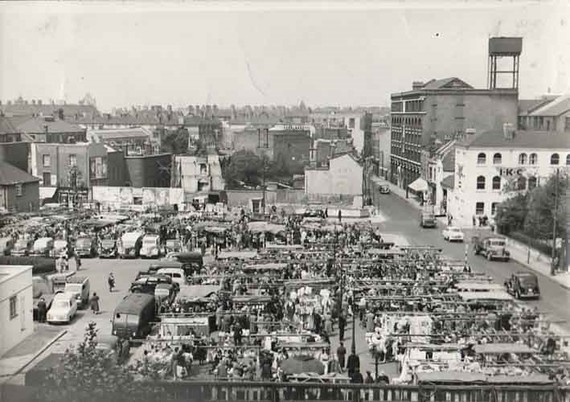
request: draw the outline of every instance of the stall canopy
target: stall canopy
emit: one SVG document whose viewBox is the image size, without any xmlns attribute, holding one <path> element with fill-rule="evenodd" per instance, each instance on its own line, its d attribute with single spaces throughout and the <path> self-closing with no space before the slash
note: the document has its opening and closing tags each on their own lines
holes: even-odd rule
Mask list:
<svg viewBox="0 0 570 402">
<path fill-rule="evenodd" d="M 486 379 L 485 375 L 481 373 L 461 372 L 457 371 L 442 371 L 438 372 L 421 372 L 417 374 L 418 383 L 436 383 L 443 384 L 441 383 L 449 384 L 453 383 L 457 384 L 462 383 L 467 383 L 471 384 L 476 383 L 484 383 Z"/>
<path fill-rule="evenodd" d="M 178 295 L 179 298 L 192 302 L 193 301 L 198 301 L 206 299 L 220 290 L 220 285 L 190 285 L 186 286 L 181 286 Z"/>
<path fill-rule="evenodd" d="M 486 355 L 495 354 L 513 353 L 516 354 L 531 354 L 537 352 L 524 344 L 512 343 L 489 343 L 487 344 L 483 344 L 475 345 L 474 348 L 475 353 L 480 354 L 488 354 Z"/>
<path fill-rule="evenodd" d="M 471 291 L 467 292 L 462 292 L 458 293 L 463 300 L 468 301 L 511 301 L 515 299 L 505 291 L 487 291 L 483 292 L 477 291 Z"/>
<path fill-rule="evenodd" d="M 271 270 L 281 270 L 286 268 L 287 267 L 287 263 L 266 263 L 264 264 L 248 265 L 244 267 L 244 270 L 259 270 L 261 271 L 266 270 L 270 271 Z"/>
<path fill-rule="evenodd" d="M 218 259 L 237 259 L 241 260 L 252 259 L 258 256 L 256 251 L 223 251 L 218 254 Z"/>
<path fill-rule="evenodd" d="M 412 191 L 417 192 L 423 192 L 428 191 L 428 183 L 424 179 L 420 177 L 413 182 L 408 186 Z"/>
<path fill-rule="evenodd" d="M 276 234 L 287 231 L 285 225 L 282 225 L 265 222 L 250 222 L 248 225 L 248 229 L 253 233 L 269 233 Z"/>
<path fill-rule="evenodd" d="M 324 365 L 318 360 L 311 356 L 297 356 L 291 357 L 282 362 L 281 367 L 284 372 L 288 374 L 296 374 L 309 373 L 324 374 Z"/>
</svg>

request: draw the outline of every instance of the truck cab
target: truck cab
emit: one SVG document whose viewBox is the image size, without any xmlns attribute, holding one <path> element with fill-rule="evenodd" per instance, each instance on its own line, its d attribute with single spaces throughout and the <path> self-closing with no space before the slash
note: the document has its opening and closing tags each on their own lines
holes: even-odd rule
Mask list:
<svg viewBox="0 0 570 402">
<path fill-rule="evenodd" d="M 420 227 L 425 228 L 435 228 L 436 226 L 436 221 L 435 214 L 431 211 L 422 211 L 420 215 Z"/>
<path fill-rule="evenodd" d="M 490 261 L 495 260 L 499 260 L 508 261 L 510 258 L 510 253 L 507 249 L 506 238 L 499 236 L 489 236 L 482 238 L 475 236 L 472 239 L 473 245 L 473 251 L 475 255 L 482 255 Z"/>
</svg>

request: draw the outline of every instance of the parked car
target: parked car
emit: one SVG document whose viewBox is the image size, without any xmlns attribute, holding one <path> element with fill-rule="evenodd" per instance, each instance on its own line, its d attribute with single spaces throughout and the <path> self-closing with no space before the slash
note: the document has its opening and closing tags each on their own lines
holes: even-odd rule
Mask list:
<svg viewBox="0 0 570 402">
<path fill-rule="evenodd" d="M 2 237 L 4 238 L 0 238 L 0 254 L 2 255 L 6 255 L 6 256 L 10 255 L 12 250 L 14 246 L 14 241 L 12 237 Z"/>
<path fill-rule="evenodd" d="M 186 277 L 185 272 L 183 268 L 161 268 L 157 271 L 156 275 L 163 275 L 168 276 L 172 278 L 172 281 L 177 283 L 181 286 L 184 286 L 186 283 Z"/>
<path fill-rule="evenodd" d="M 538 279 L 536 275 L 532 273 L 522 271 L 518 271 L 520 272 L 513 273 L 509 279 L 505 282 L 505 286 L 508 293 L 512 295 L 518 299 L 527 298 L 540 298 L 540 292 L 538 283 Z"/>
<path fill-rule="evenodd" d="M 64 292 L 69 293 L 74 295 L 79 308 L 86 308 L 88 304 L 89 300 L 90 292 L 90 282 L 88 276 L 72 276 L 67 278 L 64 290 Z"/>
<path fill-rule="evenodd" d="M 11 252 L 12 257 L 13 256 L 26 256 L 30 255 L 34 242 L 30 239 L 25 239 L 21 238 L 16 241 L 16 242 Z"/>
<path fill-rule="evenodd" d="M 422 211 L 420 215 L 420 227 L 425 228 L 435 228 L 436 226 L 436 221 L 435 214 L 432 212 Z"/>
<path fill-rule="evenodd" d="M 156 285 L 154 295 L 158 305 L 165 302 L 170 305 L 175 299 L 177 293 L 174 285 L 165 283 L 160 283 Z"/>
<path fill-rule="evenodd" d="M 160 236 L 156 235 L 145 235 L 142 240 L 142 244 L 139 252 L 141 257 L 150 258 L 156 258 L 160 257 L 161 252 L 160 247 Z"/>
<path fill-rule="evenodd" d="M 390 192 L 390 188 L 388 184 L 381 184 L 379 188 L 379 192 L 382 194 L 389 194 Z"/>
<path fill-rule="evenodd" d="M 166 241 L 165 250 L 165 254 L 174 253 L 178 253 L 182 251 L 182 245 L 179 239 L 169 239 L 167 240 Z"/>
<path fill-rule="evenodd" d="M 123 338 L 118 337 L 114 335 L 108 335 L 98 334 L 96 339 L 97 343 L 96 345 L 96 349 L 108 354 L 118 365 L 123 364 L 127 362 L 130 356 L 130 345 L 129 341 Z"/>
<path fill-rule="evenodd" d="M 81 236 L 76 239 L 75 245 L 75 254 L 81 257 L 87 257 L 92 258 L 97 255 L 97 243 L 95 238 L 90 236 Z"/>
<path fill-rule="evenodd" d="M 447 228 L 442 231 L 442 233 L 444 240 L 446 240 L 450 242 L 454 241 L 463 242 L 464 240 L 464 234 L 459 227 L 449 226 Z"/>
<path fill-rule="evenodd" d="M 142 239 L 145 233 L 138 231 L 128 232 L 123 234 L 120 240 L 118 248 L 119 254 L 119 258 L 138 258 L 142 244 Z"/>
<path fill-rule="evenodd" d="M 54 245 L 54 240 L 50 237 L 43 237 L 36 240 L 33 245 L 32 250 L 30 254 L 34 256 L 40 256 L 49 257 Z"/>
<path fill-rule="evenodd" d="M 99 257 L 102 258 L 116 258 L 118 255 L 117 242 L 115 239 L 109 238 L 105 238 L 100 242 L 99 249 Z"/>
<path fill-rule="evenodd" d="M 51 324 L 56 323 L 64 323 L 69 324 L 76 314 L 77 310 L 77 305 L 76 301 L 75 294 L 71 293 L 67 293 L 59 293 L 54 296 L 51 306 L 47 313 L 47 322 Z"/>
<path fill-rule="evenodd" d="M 147 294 L 154 295 L 156 286 L 160 283 L 174 284 L 175 288 L 178 288 L 178 284 L 173 281 L 171 277 L 163 275 L 153 275 L 149 276 L 144 276 L 136 280 L 131 284 L 130 291 L 132 293 L 143 293 Z"/>
</svg>

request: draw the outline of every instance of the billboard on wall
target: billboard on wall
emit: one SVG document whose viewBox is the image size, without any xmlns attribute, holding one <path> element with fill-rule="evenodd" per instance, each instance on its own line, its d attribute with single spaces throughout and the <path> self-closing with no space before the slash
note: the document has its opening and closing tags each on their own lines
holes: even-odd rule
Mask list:
<svg viewBox="0 0 570 402">
<path fill-rule="evenodd" d="M 112 205 L 117 207 L 131 205 L 158 206 L 167 206 L 177 204 L 181 207 L 184 202 L 184 196 L 183 189 L 179 188 L 144 188 L 122 187 L 94 186 L 92 190 L 93 197 L 93 201 L 101 203 L 103 205 Z"/>
</svg>

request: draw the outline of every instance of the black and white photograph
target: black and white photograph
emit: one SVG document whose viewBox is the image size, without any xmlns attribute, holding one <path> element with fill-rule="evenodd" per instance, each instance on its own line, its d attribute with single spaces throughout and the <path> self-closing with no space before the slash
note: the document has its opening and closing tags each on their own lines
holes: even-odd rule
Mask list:
<svg viewBox="0 0 570 402">
<path fill-rule="evenodd" d="M 566 0 L 372 0 L 46 1 L 0 1 L 0 402 L 384 402 L 570 402 L 570 3 Z"/>
</svg>

